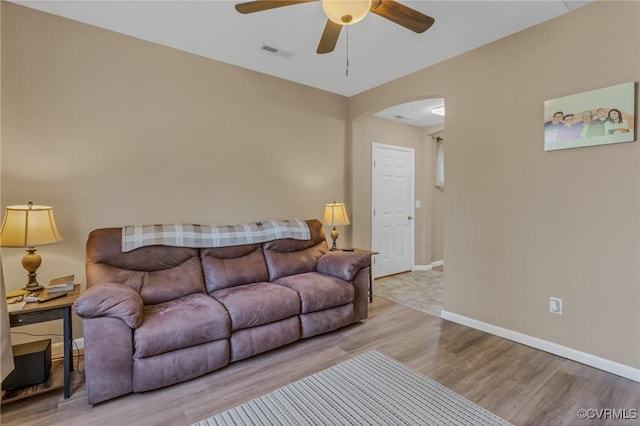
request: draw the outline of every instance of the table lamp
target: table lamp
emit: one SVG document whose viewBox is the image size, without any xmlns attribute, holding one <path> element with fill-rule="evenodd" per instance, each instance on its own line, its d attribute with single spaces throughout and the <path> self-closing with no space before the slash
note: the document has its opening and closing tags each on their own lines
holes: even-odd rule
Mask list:
<svg viewBox="0 0 640 426">
<path fill-rule="evenodd" d="M 22 265 L 28 273 L 28 282 L 24 290 L 35 292 L 43 288 L 37 281 L 37 270 L 42 260 L 40 255 L 36 253 L 36 246 L 47 245 L 61 242 L 62 238 L 57 228 L 53 213 L 52 207 L 35 205 L 31 201 L 27 205 L 7 206 L 0 230 L 0 247 L 26 247 L 27 252 L 22 259 Z"/>
<path fill-rule="evenodd" d="M 333 243 L 331 250 L 337 250 L 336 241 L 339 235 L 336 226 L 342 226 L 349 225 L 350 223 L 344 203 L 337 203 L 335 202 L 325 205 L 323 220 L 323 224 L 327 225 L 332 227 L 331 236 Z"/>
</svg>

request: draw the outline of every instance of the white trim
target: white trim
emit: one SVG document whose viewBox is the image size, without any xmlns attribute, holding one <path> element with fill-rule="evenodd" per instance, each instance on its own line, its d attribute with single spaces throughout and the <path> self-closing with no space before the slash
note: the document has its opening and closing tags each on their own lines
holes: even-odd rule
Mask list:
<svg viewBox="0 0 640 426">
<path fill-rule="evenodd" d="M 436 267 L 444 265 L 444 261 L 442 260 L 438 260 L 440 261 L 435 261 L 431 263 L 428 265 L 414 265 L 412 269 L 412 271 L 429 271 L 435 268 Z"/>
<path fill-rule="evenodd" d="M 77 349 L 83 349 L 84 347 L 84 338 L 73 339 L 72 352 L 76 350 Z M 51 345 L 52 353 L 63 354 L 64 350 L 63 346 L 63 342 L 59 342 Z"/>
<path fill-rule="evenodd" d="M 414 265 L 412 269 L 412 271 L 429 271 L 435 268 L 436 267 L 444 265 L 444 260 L 441 260 L 432 262 L 428 265 Z"/>
<path fill-rule="evenodd" d="M 441 314 L 441 318 L 451 321 L 501 337 L 547 352 L 623 377 L 640 383 L 640 369 L 632 367 L 587 353 L 531 336 L 480 321 L 467 317 L 443 310 Z"/>
<path fill-rule="evenodd" d="M 432 265 L 414 265 L 412 269 L 412 271 L 427 271 L 432 270 Z"/>
</svg>

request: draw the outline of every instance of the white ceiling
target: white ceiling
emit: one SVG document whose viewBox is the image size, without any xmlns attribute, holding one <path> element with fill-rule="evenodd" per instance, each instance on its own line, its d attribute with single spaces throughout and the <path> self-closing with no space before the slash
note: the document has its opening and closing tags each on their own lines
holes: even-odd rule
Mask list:
<svg viewBox="0 0 640 426">
<path fill-rule="evenodd" d="M 315 52 L 326 21 L 320 2 L 301 4 L 245 15 L 239 14 L 234 8 L 235 1 L 228 0 L 208 1 L 167 0 L 111 1 L 86 0 L 60 1 L 30 1 L 14 0 L 19 4 L 117 32 L 345 96 L 351 96 L 568 12 L 592 1 L 543 0 L 523 1 L 400 1 L 406 5 L 434 18 L 436 23 L 424 33 L 417 34 L 372 13 L 362 21 L 348 28 L 348 54 L 347 49 L 347 32 L 344 28 L 333 53 L 318 56 Z M 262 49 L 265 44 L 280 50 L 275 55 Z"/>
</svg>

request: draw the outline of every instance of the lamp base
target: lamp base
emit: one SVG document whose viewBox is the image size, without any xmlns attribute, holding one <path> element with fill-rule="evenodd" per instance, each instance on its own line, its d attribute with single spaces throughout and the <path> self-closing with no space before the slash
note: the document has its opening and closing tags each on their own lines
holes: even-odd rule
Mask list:
<svg viewBox="0 0 640 426">
<path fill-rule="evenodd" d="M 330 250 L 333 251 L 337 251 L 338 249 L 336 243 L 337 237 L 338 239 L 339 234 L 335 226 L 334 225 L 330 234 L 331 238 L 332 238 L 333 242 L 332 246 Z"/>
<path fill-rule="evenodd" d="M 44 288 L 43 286 L 36 283 L 35 285 L 29 285 L 29 284 L 24 287 L 23 290 L 28 291 L 32 293 L 34 293 L 42 291 Z"/>
<path fill-rule="evenodd" d="M 37 274 L 34 272 L 30 272 L 28 275 L 29 279 L 28 283 L 26 285 L 23 289 L 32 293 L 38 292 L 44 289 L 44 287 L 37 282 Z"/>
<path fill-rule="evenodd" d="M 32 292 L 36 292 L 41 291 L 44 287 L 40 285 L 37 281 L 37 270 L 41 264 L 41 257 L 36 251 L 36 247 L 30 247 L 26 250 L 27 252 L 22 259 L 22 264 L 25 269 L 28 273 L 28 282 L 23 289 Z"/>
</svg>

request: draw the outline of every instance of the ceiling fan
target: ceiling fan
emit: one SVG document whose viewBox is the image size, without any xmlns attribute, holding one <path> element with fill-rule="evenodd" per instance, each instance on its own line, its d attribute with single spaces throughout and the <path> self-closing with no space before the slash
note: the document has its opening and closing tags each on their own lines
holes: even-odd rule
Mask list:
<svg viewBox="0 0 640 426">
<path fill-rule="evenodd" d="M 353 24 L 363 19 L 369 11 L 417 33 L 422 33 L 431 27 L 435 21 L 433 18 L 399 3 L 393 0 L 321 0 L 324 12 L 328 18 L 317 49 L 318 54 L 331 53 L 335 47 L 343 26 Z M 243 2 L 235 5 L 235 9 L 242 14 L 246 14 L 303 3 L 315 2 L 319 0 L 303 0 L 291 1 L 269 0 Z"/>
</svg>

